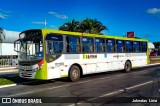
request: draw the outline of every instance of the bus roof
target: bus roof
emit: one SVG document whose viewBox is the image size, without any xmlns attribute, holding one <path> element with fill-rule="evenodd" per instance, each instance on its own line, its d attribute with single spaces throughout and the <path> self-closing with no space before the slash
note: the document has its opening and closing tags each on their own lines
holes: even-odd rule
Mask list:
<svg viewBox="0 0 160 106">
<path fill-rule="evenodd" d="M 46 33 L 42 36 L 44 36 L 48 33 L 64 34 L 67 35 L 82 36 L 89 37 L 104 38 L 116 39 L 125 40 L 129 40 L 140 41 L 144 41 L 148 42 L 148 40 L 146 39 L 132 38 L 122 37 L 118 36 L 104 35 L 93 34 L 85 33 L 76 32 L 64 31 L 59 30 L 45 29 L 41 29 L 43 33 Z"/>
</svg>

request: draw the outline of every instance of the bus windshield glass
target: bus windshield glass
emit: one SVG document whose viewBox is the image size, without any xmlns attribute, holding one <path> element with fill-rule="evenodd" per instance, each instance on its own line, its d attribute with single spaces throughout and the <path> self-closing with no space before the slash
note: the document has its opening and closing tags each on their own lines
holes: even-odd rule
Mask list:
<svg viewBox="0 0 160 106">
<path fill-rule="evenodd" d="M 30 30 L 28 31 L 27 31 L 20 33 L 19 38 L 21 38 L 17 40 L 16 43 L 16 45 L 17 43 L 19 47 L 17 47 L 19 50 L 19 60 L 22 61 L 40 60 L 43 58 L 43 47 L 42 32 L 39 30 Z"/>
</svg>

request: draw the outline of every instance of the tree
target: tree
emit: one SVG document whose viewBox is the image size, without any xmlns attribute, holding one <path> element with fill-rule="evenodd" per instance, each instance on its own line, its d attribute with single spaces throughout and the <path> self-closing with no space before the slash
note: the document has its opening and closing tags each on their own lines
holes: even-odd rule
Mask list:
<svg viewBox="0 0 160 106">
<path fill-rule="evenodd" d="M 94 26 L 93 30 L 92 28 L 92 33 L 101 34 L 102 34 L 101 31 L 106 30 L 108 30 L 108 28 L 101 23 L 101 22 L 96 20 L 96 19 L 93 20 Z"/>
<path fill-rule="evenodd" d="M 78 32 L 92 33 L 92 31 L 95 25 L 94 21 L 91 19 L 88 18 L 84 20 L 79 24 L 78 28 Z"/>
<path fill-rule="evenodd" d="M 77 31 L 77 28 L 79 24 L 79 22 L 74 20 L 74 19 L 70 22 L 64 23 L 63 25 L 59 27 L 59 30 L 68 31 Z"/>
<path fill-rule="evenodd" d="M 4 38 L 5 40 L 5 35 L 4 31 L 0 26 L 0 54 L 2 54 L 2 42 Z"/>
<path fill-rule="evenodd" d="M 87 33 L 98 34 L 102 34 L 101 31 L 103 30 L 107 30 L 109 29 L 105 26 L 99 21 L 98 21 L 95 19 L 86 18 L 86 19 L 80 22 L 79 21 L 75 21 L 73 18 L 72 22 L 68 22 L 63 24 L 63 25 L 59 27 L 59 30 L 69 31 L 80 32 L 85 33 L 83 32 Z"/>
<path fill-rule="evenodd" d="M 160 46 L 160 42 L 153 42 L 154 45 L 157 50 Z"/>
</svg>

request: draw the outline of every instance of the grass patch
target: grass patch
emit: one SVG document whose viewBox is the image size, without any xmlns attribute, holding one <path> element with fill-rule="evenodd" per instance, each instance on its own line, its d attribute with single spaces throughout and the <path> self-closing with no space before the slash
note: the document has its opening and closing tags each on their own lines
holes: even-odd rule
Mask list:
<svg viewBox="0 0 160 106">
<path fill-rule="evenodd" d="M 28 82 L 32 80 L 20 78 L 19 76 L 15 76 L 13 77 L 6 77 L 0 78 L 0 87 L 2 85 L 13 84 L 25 82 Z"/>
<path fill-rule="evenodd" d="M 0 78 L 0 85 L 1 85 L 14 84 L 16 83 L 11 80 L 6 79 L 4 78 Z"/>
</svg>

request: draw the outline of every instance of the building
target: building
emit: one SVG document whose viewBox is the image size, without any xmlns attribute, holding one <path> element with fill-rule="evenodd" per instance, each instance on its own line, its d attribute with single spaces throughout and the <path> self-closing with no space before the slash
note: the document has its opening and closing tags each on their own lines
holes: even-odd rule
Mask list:
<svg viewBox="0 0 160 106">
<path fill-rule="evenodd" d="M 3 39 L 2 43 L 0 45 L 0 57 L 3 58 L 13 58 L 17 57 L 17 52 L 14 51 L 14 41 L 18 39 L 19 37 L 19 33 L 21 32 L 10 31 L 4 30 L 5 35 L 5 39 Z"/>
</svg>

